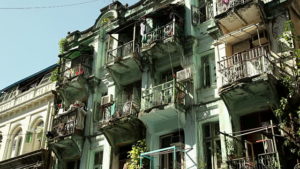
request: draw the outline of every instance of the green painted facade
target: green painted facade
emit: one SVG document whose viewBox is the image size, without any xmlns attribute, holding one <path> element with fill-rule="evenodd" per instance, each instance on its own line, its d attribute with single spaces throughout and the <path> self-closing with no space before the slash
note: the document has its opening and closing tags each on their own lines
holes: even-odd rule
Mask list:
<svg viewBox="0 0 300 169">
<path fill-rule="evenodd" d="M 278 78 L 281 74 L 276 60 L 282 59 L 282 51 L 277 48 L 281 43 L 275 39 L 282 31 L 279 25 L 290 19 L 288 7 L 289 3 L 273 1 L 250 1 L 222 0 L 218 1 L 202 0 L 168 0 L 156 1 L 142 0 L 131 6 L 125 6 L 117 1 L 102 9 L 100 15 L 93 26 L 82 32 L 76 31 L 67 35 L 67 49 L 60 56 L 60 66 L 56 97 L 57 113 L 54 118 L 59 126 L 53 129 L 54 136 L 49 139 L 49 148 L 54 154 L 53 168 L 62 169 L 85 169 L 89 168 L 100 169 L 124 169 L 128 164 L 128 152 L 138 140 L 145 139 L 148 152 L 141 155 L 143 167 L 156 169 L 161 168 L 169 169 L 174 168 L 205 168 L 209 169 L 226 168 L 245 168 L 247 164 L 255 167 L 268 166 L 272 168 L 284 168 L 285 164 L 281 159 L 283 150 L 277 148 L 278 140 L 270 135 L 274 134 L 275 117 L 272 111 L 278 106 L 280 96 Z M 74 119 L 69 113 L 77 114 Z M 72 125 L 66 125 L 73 121 Z"/>
</svg>

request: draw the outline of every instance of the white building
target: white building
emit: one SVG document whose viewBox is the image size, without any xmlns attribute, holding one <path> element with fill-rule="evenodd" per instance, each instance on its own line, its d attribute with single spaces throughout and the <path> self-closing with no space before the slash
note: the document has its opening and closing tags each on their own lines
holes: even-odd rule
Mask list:
<svg viewBox="0 0 300 169">
<path fill-rule="evenodd" d="M 49 128 L 52 116 L 51 115 L 54 110 L 53 104 L 54 102 L 54 96 L 51 91 L 55 89 L 55 82 L 50 81 L 51 73 L 57 65 L 53 65 L 45 69 L 21 80 L 1 90 L 0 101 L 0 169 L 15 168 L 19 168 L 26 169 L 34 166 L 37 168 L 45 168 L 49 160 L 49 154 L 45 147 L 47 147 L 46 142 L 45 132 L 49 130 Z"/>
</svg>

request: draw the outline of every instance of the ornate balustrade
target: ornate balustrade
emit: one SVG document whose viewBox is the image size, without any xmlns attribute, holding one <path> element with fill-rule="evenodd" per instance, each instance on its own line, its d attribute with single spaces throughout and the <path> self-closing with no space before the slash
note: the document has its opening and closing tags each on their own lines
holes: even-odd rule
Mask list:
<svg viewBox="0 0 300 169">
<path fill-rule="evenodd" d="M 217 7 L 216 5 L 217 11 L 216 10 L 217 14 L 218 15 L 219 15 L 227 11 L 231 8 L 233 8 L 239 5 L 245 4 L 252 1 L 253 0 L 218 0 L 217 3 Z"/>
<path fill-rule="evenodd" d="M 115 62 L 120 60 L 126 57 L 127 56 L 131 55 L 134 51 L 134 41 L 130 41 L 126 43 L 117 47 L 117 48 L 110 50 L 107 51 L 107 57 L 106 62 L 107 64 Z"/>
<path fill-rule="evenodd" d="M 177 82 L 174 80 L 167 82 L 145 90 L 142 93 L 142 103 L 143 101 L 142 109 L 145 110 L 170 104 L 182 105 L 183 107 L 185 104 L 186 89 L 185 86 L 181 83 Z"/>
<path fill-rule="evenodd" d="M 79 76 L 83 76 L 87 77 L 89 74 L 89 69 L 85 66 L 82 64 L 78 64 L 74 66 L 73 66 L 70 68 L 65 69 L 64 71 L 60 72 L 60 77 L 62 81 L 68 81 L 73 79 Z"/>
<path fill-rule="evenodd" d="M 179 34 L 179 26 L 174 22 L 176 21 L 173 21 L 165 25 L 155 29 L 153 31 L 149 32 L 144 35 L 143 34 L 142 41 L 142 47 L 145 47 L 150 45 L 155 42 L 159 41 L 163 41 L 169 38 L 174 37 Z"/>
<path fill-rule="evenodd" d="M 32 88 L 29 90 L 18 94 L 8 99 L 1 102 L 0 105 L 0 113 L 11 108 L 16 107 L 24 103 L 33 99 L 41 96 L 55 89 L 55 83 L 49 81 L 49 82 L 42 84 Z"/>
<path fill-rule="evenodd" d="M 218 62 L 219 66 L 219 70 L 222 76 L 222 84 L 225 85 L 236 81 L 240 79 L 250 77 L 264 73 L 270 73 L 272 69 L 269 59 L 270 54 L 268 50 L 268 46 L 259 46 L 233 55 L 226 58 Z"/>
<path fill-rule="evenodd" d="M 80 108 L 71 108 L 71 109 L 62 114 L 57 117 L 53 119 L 52 130 L 52 134 L 54 138 L 62 137 L 66 137 L 75 134 L 81 134 L 82 131 L 84 127 L 84 111 Z"/>
<path fill-rule="evenodd" d="M 103 126 L 107 125 L 112 122 L 129 116 L 133 116 L 137 117 L 138 114 L 140 110 L 140 104 L 133 101 L 126 101 L 128 102 L 115 104 L 109 106 L 103 107 L 101 109 L 102 117 L 100 121 L 100 126 Z"/>
</svg>

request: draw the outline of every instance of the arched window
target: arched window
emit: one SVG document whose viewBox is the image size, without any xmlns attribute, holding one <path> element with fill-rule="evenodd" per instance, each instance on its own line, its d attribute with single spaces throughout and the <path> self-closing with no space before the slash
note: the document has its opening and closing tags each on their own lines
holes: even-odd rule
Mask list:
<svg viewBox="0 0 300 169">
<path fill-rule="evenodd" d="M 43 132 L 44 122 L 41 120 L 37 122 L 33 127 L 33 151 L 40 149 L 42 144 Z"/>
<path fill-rule="evenodd" d="M 21 154 L 21 147 L 23 138 L 22 134 L 22 130 L 23 129 L 19 128 L 14 132 L 13 133 L 10 145 L 10 150 L 9 157 L 12 158 L 17 156 Z"/>
</svg>

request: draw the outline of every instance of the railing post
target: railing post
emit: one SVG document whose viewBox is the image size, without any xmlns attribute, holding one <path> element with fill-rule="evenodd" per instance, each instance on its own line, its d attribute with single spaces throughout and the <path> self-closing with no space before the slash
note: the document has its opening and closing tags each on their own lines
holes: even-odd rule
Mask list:
<svg viewBox="0 0 300 169">
<path fill-rule="evenodd" d="M 275 135 L 274 129 L 273 122 L 274 121 L 270 120 L 271 129 L 273 141 L 274 149 L 276 154 L 276 158 L 278 163 L 278 168 L 281 168 L 279 156 L 277 149 L 277 147 Z"/>
<path fill-rule="evenodd" d="M 136 23 L 134 26 L 133 35 L 132 48 L 133 51 L 132 52 L 136 51 L 135 50 L 135 45 L 136 31 Z"/>
<path fill-rule="evenodd" d="M 172 98 L 173 96 L 172 100 L 173 98 L 173 103 L 177 104 L 176 99 L 176 78 L 174 78 L 172 84 L 173 82 L 173 95 Z"/>
</svg>

